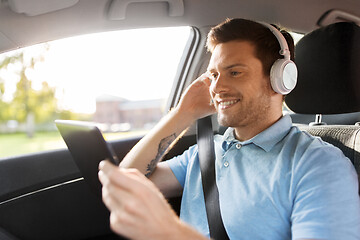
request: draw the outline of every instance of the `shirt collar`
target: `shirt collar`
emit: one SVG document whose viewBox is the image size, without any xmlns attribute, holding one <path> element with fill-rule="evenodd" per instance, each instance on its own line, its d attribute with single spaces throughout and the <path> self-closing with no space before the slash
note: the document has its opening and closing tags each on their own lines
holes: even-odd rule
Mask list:
<svg viewBox="0 0 360 240">
<path fill-rule="evenodd" d="M 223 140 L 229 143 L 234 142 L 238 142 L 243 145 L 252 143 L 258 146 L 267 152 L 268 152 L 280 141 L 288 134 L 292 125 L 292 121 L 290 115 L 285 115 L 279 120 L 271 126 L 265 130 L 254 137 L 248 140 L 242 142 L 235 139 L 234 130 L 233 128 L 228 128 L 225 132 L 223 136 Z"/>
</svg>

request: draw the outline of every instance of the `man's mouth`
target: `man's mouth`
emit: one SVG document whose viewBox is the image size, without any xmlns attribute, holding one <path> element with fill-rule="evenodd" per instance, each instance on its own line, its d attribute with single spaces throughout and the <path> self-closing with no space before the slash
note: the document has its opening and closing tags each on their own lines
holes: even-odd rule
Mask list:
<svg viewBox="0 0 360 240">
<path fill-rule="evenodd" d="M 225 100 L 218 101 L 218 105 L 220 109 L 226 109 L 231 107 L 235 104 L 241 100 L 237 99 L 235 100 L 231 100 L 223 101 Z"/>
</svg>

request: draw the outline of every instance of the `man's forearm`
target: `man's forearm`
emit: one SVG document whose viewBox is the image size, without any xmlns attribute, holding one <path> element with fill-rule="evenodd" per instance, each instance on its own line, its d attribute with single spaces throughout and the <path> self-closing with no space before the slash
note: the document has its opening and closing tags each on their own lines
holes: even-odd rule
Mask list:
<svg viewBox="0 0 360 240">
<path fill-rule="evenodd" d="M 181 137 L 185 131 L 194 121 L 184 114 L 180 113 L 178 109 L 174 109 L 167 114 L 142 140 L 137 143 L 134 147 L 126 156 L 123 160 L 120 165 L 121 167 L 130 168 L 137 168 L 141 172 L 147 176 L 151 175 L 158 163 L 166 154 L 177 141 Z"/>
<path fill-rule="evenodd" d="M 156 155 L 154 159 L 153 158 L 147 166 L 145 175 L 148 177 L 150 176 L 150 175 L 156 167 L 158 162 L 161 160 L 171 147 L 172 146 L 177 142 L 177 140 L 181 135 L 181 134 L 177 136 L 176 133 L 171 134 L 171 135 L 164 138 L 160 140 L 160 142 L 158 146 L 158 150 Z"/>
<path fill-rule="evenodd" d="M 135 146 L 127 155 L 119 166 L 127 168 L 137 168 L 142 173 L 149 176 L 157 166 L 157 164 L 166 154 L 182 135 L 189 126 L 198 119 L 216 112 L 214 106 L 210 105 L 210 96 L 209 91 L 210 81 L 207 74 L 202 74 L 199 78 L 192 83 L 185 91 L 177 107 L 171 111 L 140 141 Z"/>
</svg>

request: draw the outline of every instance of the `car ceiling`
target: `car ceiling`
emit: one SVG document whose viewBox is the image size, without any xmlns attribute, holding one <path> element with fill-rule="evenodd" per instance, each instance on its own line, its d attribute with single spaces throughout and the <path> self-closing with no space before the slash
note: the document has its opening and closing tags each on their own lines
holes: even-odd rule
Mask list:
<svg viewBox="0 0 360 240">
<path fill-rule="evenodd" d="M 297 1 L 275 0 L 165 0 L 56 0 L 1 0 L 0 5 L 0 52 L 47 41 L 83 34 L 122 29 L 163 26 L 194 26 L 200 28 L 217 24 L 227 18 L 239 17 L 280 24 L 296 32 L 306 33 L 318 27 L 318 21 L 328 10 L 337 9 L 360 17 L 360 0 L 305 0 Z M 169 16 L 169 10 L 173 11 L 174 6 L 177 16 Z M 125 12 L 125 19 L 119 19 L 119 12 Z"/>
</svg>

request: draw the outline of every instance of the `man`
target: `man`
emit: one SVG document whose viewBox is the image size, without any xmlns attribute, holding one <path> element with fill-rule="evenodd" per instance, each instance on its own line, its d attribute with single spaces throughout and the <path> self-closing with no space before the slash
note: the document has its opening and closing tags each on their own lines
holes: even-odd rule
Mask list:
<svg viewBox="0 0 360 240">
<path fill-rule="evenodd" d="M 209 34 L 207 46 L 212 53 L 207 72 L 199 77 L 185 92 L 179 104 L 146 136 L 130 151 L 121 164 L 121 168 L 117 168 L 105 161 L 100 164 L 99 178 L 103 184 L 103 200 L 111 212 L 110 220 L 112 229 L 116 232 L 132 239 L 207 239 L 209 233 L 203 196 L 198 158 L 197 145 L 192 147 L 182 155 L 168 161 L 158 163 L 185 130 L 199 118 L 217 112 L 219 124 L 230 127 L 223 136 L 215 136 L 216 170 L 216 178 L 223 221 L 230 239 L 360 239 L 360 207 L 356 173 L 351 163 L 340 150 L 292 127 L 290 116 L 282 116 L 282 106 L 283 96 L 272 89 L 269 75 L 272 64 L 279 58 L 279 43 L 269 29 L 258 23 L 242 19 L 228 20 L 212 29 Z M 180 196 L 182 193 L 181 221 L 176 215 L 163 197 Z M 288 34 L 283 33 L 289 45 L 290 51 L 293 51 L 293 43 Z M 209 104 L 211 98 L 213 104 Z"/>
</svg>

